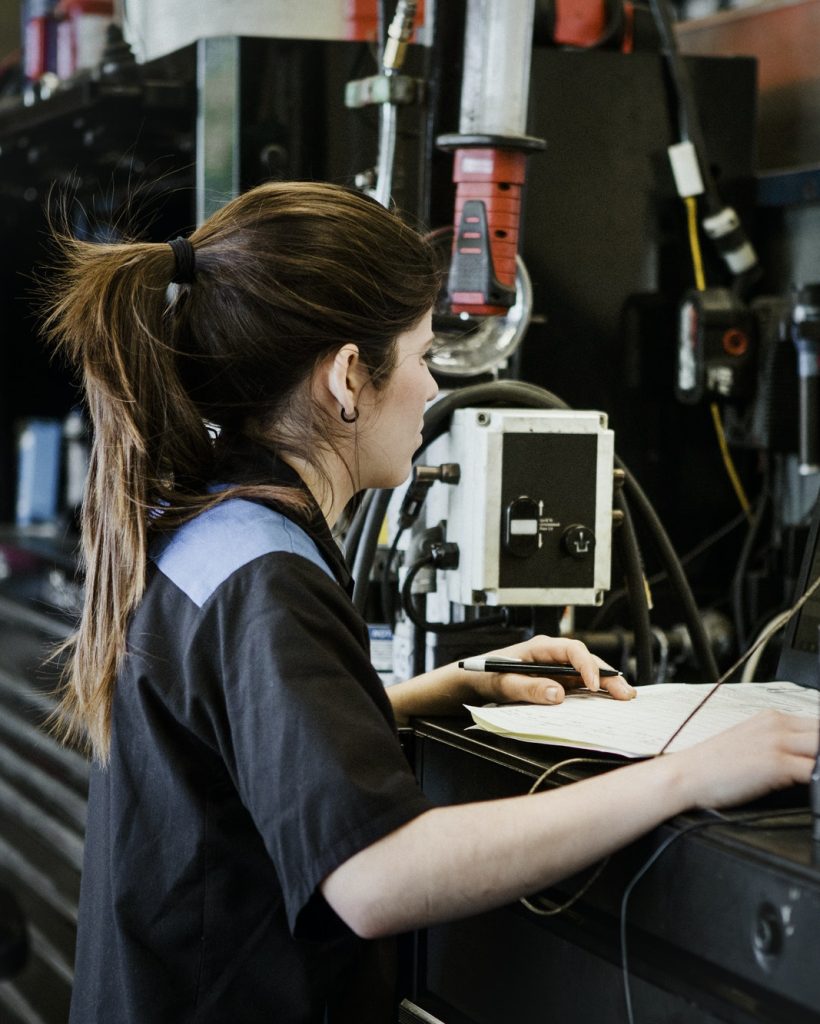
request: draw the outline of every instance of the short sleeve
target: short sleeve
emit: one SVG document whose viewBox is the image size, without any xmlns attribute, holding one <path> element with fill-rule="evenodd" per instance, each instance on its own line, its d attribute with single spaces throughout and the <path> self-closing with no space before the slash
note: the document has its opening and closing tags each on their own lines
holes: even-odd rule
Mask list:
<svg viewBox="0 0 820 1024">
<path fill-rule="evenodd" d="M 219 673 L 224 691 L 224 720 L 218 724 L 218 744 L 245 807 L 251 815 L 275 867 L 282 888 L 291 931 L 323 879 L 347 859 L 432 806 L 419 789 L 398 742 L 389 705 L 363 640 L 363 624 L 343 589 L 317 566 L 295 554 L 275 553 L 258 559 L 222 585 L 226 589 L 205 619 L 219 639 Z"/>
</svg>

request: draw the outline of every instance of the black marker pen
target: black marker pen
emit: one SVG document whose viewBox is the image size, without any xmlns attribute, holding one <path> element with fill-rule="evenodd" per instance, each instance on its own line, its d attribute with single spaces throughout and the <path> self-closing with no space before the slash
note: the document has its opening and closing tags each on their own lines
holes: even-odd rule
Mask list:
<svg viewBox="0 0 820 1024">
<path fill-rule="evenodd" d="M 517 674 L 543 676 L 573 675 L 577 676 L 581 674 L 575 667 L 565 664 L 555 664 L 524 661 L 495 657 L 482 657 L 466 658 L 458 662 L 459 667 L 468 671 L 491 672 L 497 673 L 512 672 Z M 605 677 L 623 676 L 620 671 L 603 667 L 598 669 L 600 676 Z"/>
</svg>

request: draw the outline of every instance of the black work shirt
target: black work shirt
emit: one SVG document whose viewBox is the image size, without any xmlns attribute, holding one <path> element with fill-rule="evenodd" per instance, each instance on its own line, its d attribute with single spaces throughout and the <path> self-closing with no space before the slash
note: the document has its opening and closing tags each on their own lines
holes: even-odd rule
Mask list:
<svg viewBox="0 0 820 1024">
<path fill-rule="evenodd" d="M 350 576 L 323 519 L 316 513 L 308 526 L 265 503 L 232 499 L 195 518 L 154 547 L 146 592 L 129 628 L 127 657 L 115 690 L 110 766 L 92 773 L 71 1024 L 305 1024 L 342 1019 L 351 979 L 360 978 L 374 946 L 357 939 L 325 903 L 318 884 L 346 859 L 429 808 L 400 751 L 389 702 L 369 659 L 366 626 L 350 602 Z M 290 474 L 281 464 L 270 465 L 272 479 Z"/>
</svg>

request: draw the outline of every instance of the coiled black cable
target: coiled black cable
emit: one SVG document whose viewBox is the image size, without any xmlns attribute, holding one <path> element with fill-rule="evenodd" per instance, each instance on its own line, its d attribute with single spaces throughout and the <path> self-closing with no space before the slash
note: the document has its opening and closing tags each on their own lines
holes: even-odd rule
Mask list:
<svg viewBox="0 0 820 1024">
<path fill-rule="evenodd" d="M 449 634 L 466 632 L 489 626 L 506 625 L 508 621 L 508 613 L 504 610 L 483 617 L 457 622 L 434 622 L 426 620 L 416 609 L 412 592 L 412 586 L 418 574 L 423 568 L 434 565 L 436 560 L 431 556 L 427 556 L 414 563 L 407 572 L 401 591 L 402 605 L 409 620 L 419 629 L 437 634 Z"/>
</svg>

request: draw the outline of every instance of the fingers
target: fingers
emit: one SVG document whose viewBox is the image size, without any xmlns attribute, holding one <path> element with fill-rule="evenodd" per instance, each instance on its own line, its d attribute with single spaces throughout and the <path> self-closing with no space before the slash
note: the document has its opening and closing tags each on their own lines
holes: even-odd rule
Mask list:
<svg viewBox="0 0 820 1024">
<path fill-rule="evenodd" d="M 694 806 L 731 806 L 757 798 L 772 790 L 810 781 L 818 748 L 818 724 L 817 720 L 768 709 L 680 753 L 691 762 L 686 773 L 687 784 L 694 781 Z"/>
<path fill-rule="evenodd" d="M 780 732 L 778 740 L 784 753 L 813 761 L 816 757 L 818 752 L 818 721 L 810 718 L 775 711 L 770 713 L 775 726 Z"/>
<path fill-rule="evenodd" d="M 777 788 L 794 784 L 807 784 L 811 779 L 818 751 L 818 724 L 816 720 L 776 711 L 758 716 L 773 735 L 773 772 L 781 772 L 780 778 L 775 778 L 774 784 Z"/>
<path fill-rule="evenodd" d="M 538 635 L 525 642 L 491 652 L 496 655 L 531 661 L 549 662 L 571 666 L 577 670 L 578 678 L 562 675 L 559 680 L 540 678 L 536 681 L 531 677 L 523 678 L 509 673 L 494 680 L 493 687 L 497 692 L 501 689 L 510 694 L 502 699 L 515 700 L 527 700 L 538 703 L 554 703 L 563 699 L 565 689 L 571 689 L 584 684 L 591 692 L 603 689 L 616 699 L 625 700 L 635 696 L 636 692 L 622 676 L 601 677 L 599 669 L 611 667 L 590 652 L 581 641 L 569 638 Z M 536 693 L 537 697 L 522 695 L 530 692 Z M 548 692 L 558 696 L 547 697 Z"/>
<path fill-rule="evenodd" d="M 786 780 L 785 785 L 794 784 L 808 784 L 812 776 L 814 765 L 814 757 L 802 757 L 795 755 L 787 755 L 784 759 L 784 768 L 786 772 Z"/>
<path fill-rule="evenodd" d="M 541 704 L 555 704 L 563 702 L 568 690 L 575 689 L 581 685 L 581 678 L 574 682 L 562 676 L 560 681 L 547 677 L 536 677 L 519 675 L 514 673 L 498 674 L 495 690 L 499 699 L 512 702 L 518 701 Z M 601 681 L 601 688 L 617 700 L 630 700 L 636 696 L 636 691 L 623 677 L 603 677 Z"/>
<path fill-rule="evenodd" d="M 528 642 L 529 651 L 523 656 L 531 660 L 542 660 L 571 665 L 577 670 L 583 682 L 590 690 L 596 691 L 602 686 L 598 669 L 603 663 L 591 653 L 583 643 L 577 640 L 566 638 L 554 638 L 543 636 L 537 636 Z"/>
<path fill-rule="evenodd" d="M 797 736 L 796 753 L 812 758 L 816 758 L 818 754 L 818 722 L 810 719 L 801 719 L 805 724 L 805 729 Z"/>
<path fill-rule="evenodd" d="M 777 748 L 789 753 L 809 757 L 815 757 L 818 749 L 818 730 L 820 724 L 814 719 L 773 709 L 769 709 L 754 715 L 742 725 L 736 727 L 738 733 L 744 729 L 750 732 L 758 732 Z"/>
<path fill-rule="evenodd" d="M 623 676 L 615 676 L 613 677 L 601 677 L 601 687 L 614 698 L 620 700 L 630 700 L 637 696 L 637 690 L 632 686 L 628 682 Z"/>
<path fill-rule="evenodd" d="M 600 686 L 600 678 L 598 670 L 602 663 L 595 657 L 581 641 L 564 638 L 552 642 L 561 648 L 555 660 L 562 662 L 567 662 L 577 669 L 588 688 L 596 691 Z"/>
<path fill-rule="evenodd" d="M 531 656 L 533 660 L 547 659 L 562 663 L 569 663 L 578 670 L 580 678 L 578 684 L 562 678 L 565 687 L 570 688 L 583 682 L 591 691 L 602 689 L 618 700 L 629 700 L 634 698 L 637 692 L 623 676 L 601 676 L 599 669 L 612 667 L 595 655 L 580 641 L 568 638 L 552 638 L 538 635 L 529 642 L 535 649 Z M 549 652 L 542 655 L 538 649 L 541 645 Z"/>
<path fill-rule="evenodd" d="M 497 688 L 500 700 L 514 702 L 523 702 L 539 704 L 559 704 L 564 701 L 565 691 L 561 684 L 547 677 L 535 677 L 518 675 L 511 673 L 505 673 L 498 676 L 498 684 Z"/>
</svg>

